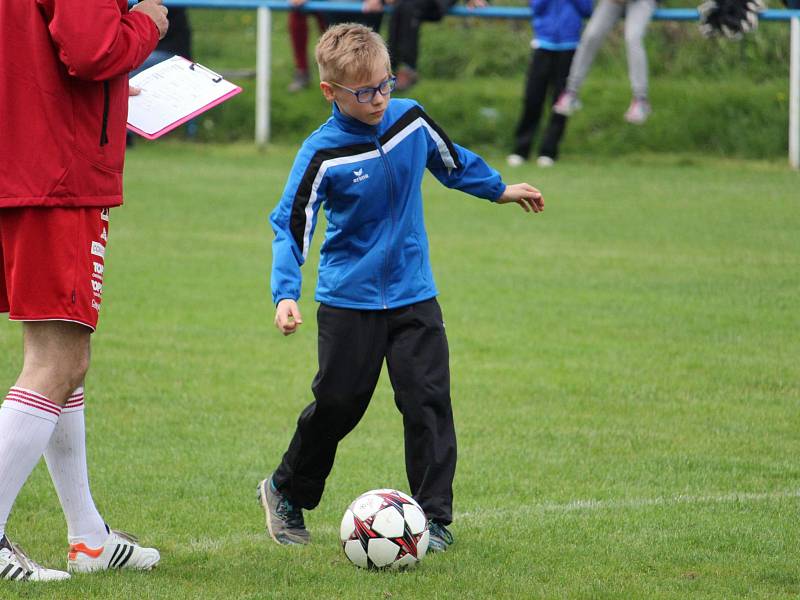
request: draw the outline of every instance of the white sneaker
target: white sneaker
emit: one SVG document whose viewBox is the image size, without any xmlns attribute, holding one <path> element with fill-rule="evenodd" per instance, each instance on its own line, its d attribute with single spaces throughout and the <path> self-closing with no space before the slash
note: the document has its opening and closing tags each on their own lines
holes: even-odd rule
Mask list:
<svg viewBox="0 0 800 600">
<path fill-rule="evenodd" d="M 150 570 L 156 566 L 160 559 L 160 554 L 156 549 L 142 547 L 134 536 L 120 531 L 109 530 L 109 536 L 100 548 L 92 549 L 82 543 L 71 544 L 68 556 L 68 571 L 75 573 L 87 573 L 96 571 L 116 569 Z"/>
<path fill-rule="evenodd" d="M 45 582 L 66 580 L 70 578 L 69 573 L 45 568 L 31 560 L 21 549 L 10 542 L 4 535 L 0 540 L 0 580 L 33 581 Z"/>
<path fill-rule="evenodd" d="M 547 168 L 552 167 L 555 163 L 554 159 L 548 156 L 542 155 L 537 158 L 537 165 L 542 168 Z"/>
<path fill-rule="evenodd" d="M 525 159 L 521 155 L 515 154 L 511 154 L 506 157 L 507 164 L 511 167 L 518 167 L 525 163 Z"/>
</svg>

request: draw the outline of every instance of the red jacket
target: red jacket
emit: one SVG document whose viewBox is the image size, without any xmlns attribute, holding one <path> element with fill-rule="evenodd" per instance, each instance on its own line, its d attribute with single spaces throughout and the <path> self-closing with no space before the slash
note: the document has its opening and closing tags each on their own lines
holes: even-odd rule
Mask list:
<svg viewBox="0 0 800 600">
<path fill-rule="evenodd" d="M 122 204 L 122 174 L 124 158 L 128 95 L 127 75 L 147 58 L 158 42 L 158 29 L 147 15 L 128 11 L 126 0 L 0 0 L 0 171 L 0 208 L 24 206 L 76 207 L 95 206 L 109 207 Z"/>
</svg>

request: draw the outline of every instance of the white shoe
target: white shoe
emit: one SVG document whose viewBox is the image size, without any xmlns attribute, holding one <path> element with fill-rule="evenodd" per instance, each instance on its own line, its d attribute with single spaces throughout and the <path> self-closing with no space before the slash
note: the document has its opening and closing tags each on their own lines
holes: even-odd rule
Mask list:
<svg viewBox="0 0 800 600">
<path fill-rule="evenodd" d="M 555 163 L 554 159 L 548 156 L 543 155 L 538 157 L 537 162 L 537 166 L 543 168 L 547 168 L 552 167 Z"/>
<path fill-rule="evenodd" d="M 518 167 L 525 163 L 525 159 L 521 155 L 515 154 L 511 154 L 506 157 L 507 164 L 511 167 Z"/>
<path fill-rule="evenodd" d="M 33 581 L 45 582 L 66 580 L 70 578 L 69 573 L 45 568 L 31 560 L 21 549 L 10 542 L 4 535 L 0 540 L 0 580 Z"/>
<path fill-rule="evenodd" d="M 87 573 L 96 571 L 116 569 L 150 570 L 156 566 L 160 559 L 160 554 L 156 549 L 142 547 L 134 536 L 123 532 L 110 530 L 109 536 L 100 548 L 92 549 L 82 543 L 71 544 L 68 556 L 68 571 L 74 573 Z"/>
</svg>

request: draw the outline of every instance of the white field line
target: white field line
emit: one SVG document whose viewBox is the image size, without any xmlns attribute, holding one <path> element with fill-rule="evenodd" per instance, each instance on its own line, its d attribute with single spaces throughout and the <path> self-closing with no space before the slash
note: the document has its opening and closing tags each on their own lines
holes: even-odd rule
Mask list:
<svg viewBox="0 0 800 600">
<path fill-rule="evenodd" d="M 456 513 L 454 520 L 458 522 L 503 519 L 513 516 L 553 513 L 569 513 L 594 511 L 635 509 L 659 506 L 739 503 L 756 503 L 774 500 L 793 499 L 800 499 L 800 489 L 763 493 L 739 492 L 711 495 L 679 495 L 667 497 L 622 499 L 614 500 L 575 500 L 564 503 L 543 502 L 508 508 L 479 509 Z M 219 537 L 203 537 L 190 540 L 188 545 L 191 552 L 218 552 L 229 546 L 235 546 L 245 543 L 273 543 L 265 531 L 236 533 Z M 326 525 L 312 525 L 312 533 L 333 534 L 338 532 L 338 526 Z"/>
<path fill-rule="evenodd" d="M 506 518 L 513 515 L 527 515 L 539 513 L 567 513 L 583 511 L 615 510 L 620 509 L 635 509 L 656 506 L 689 505 L 696 504 L 754 503 L 780 499 L 800 498 L 800 490 L 789 490 L 785 491 L 757 493 L 743 492 L 732 492 L 724 494 L 710 495 L 679 495 L 668 497 L 622 499 L 612 500 L 575 500 L 564 503 L 557 503 L 547 502 L 500 509 L 481 509 L 455 514 L 455 520 L 478 520 L 486 518 Z"/>
</svg>

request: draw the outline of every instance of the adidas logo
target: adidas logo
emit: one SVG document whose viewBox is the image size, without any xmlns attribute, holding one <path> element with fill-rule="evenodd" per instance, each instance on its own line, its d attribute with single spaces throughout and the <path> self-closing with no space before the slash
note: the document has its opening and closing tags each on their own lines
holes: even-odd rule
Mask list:
<svg viewBox="0 0 800 600">
<path fill-rule="evenodd" d="M 363 168 L 353 171 L 355 178 L 353 179 L 353 183 L 358 183 L 365 180 L 369 178 L 369 174 L 364 174 L 364 172 Z"/>
</svg>

